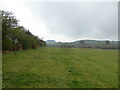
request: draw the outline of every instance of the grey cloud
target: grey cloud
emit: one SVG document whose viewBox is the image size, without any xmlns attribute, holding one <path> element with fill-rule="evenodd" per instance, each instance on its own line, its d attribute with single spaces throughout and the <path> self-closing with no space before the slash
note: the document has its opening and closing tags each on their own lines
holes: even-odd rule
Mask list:
<svg viewBox="0 0 120 90">
<path fill-rule="evenodd" d="M 68 3 L 63 2 L 61 3 L 57 3 L 53 2 L 55 3 L 36 3 L 28 4 L 29 7 L 31 7 L 31 9 L 36 17 L 39 19 L 39 18 L 45 23 L 51 34 L 51 35 L 58 34 L 63 35 L 74 40 L 77 39 L 86 38 L 103 39 L 107 39 L 116 40 L 118 35 L 118 24 L 117 26 L 118 20 L 118 13 L 117 8 L 118 10 L 117 3 L 104 3 L 106 2 L 100 3 L 91 3 L 93 2 L 87 3 Z"/>
</svg>

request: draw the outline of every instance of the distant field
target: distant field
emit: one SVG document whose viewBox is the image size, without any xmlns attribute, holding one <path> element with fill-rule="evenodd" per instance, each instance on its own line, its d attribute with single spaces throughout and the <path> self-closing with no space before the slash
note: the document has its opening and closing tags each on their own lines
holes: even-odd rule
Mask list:
<svg viewBox="0 0 120 90">
<path fill-rule="evenodd" d="M 116 50 L 93 49 L 70 48 L 62 48 L 48 47 L 44 47 L 42 48 L 31 50 L 26 50 L 17 52 L 16 55 L 13 53 L 4 54 L 3 57 L 3 88 L 117 88 L 118 86 L 118 51 Z"/>
</svg>

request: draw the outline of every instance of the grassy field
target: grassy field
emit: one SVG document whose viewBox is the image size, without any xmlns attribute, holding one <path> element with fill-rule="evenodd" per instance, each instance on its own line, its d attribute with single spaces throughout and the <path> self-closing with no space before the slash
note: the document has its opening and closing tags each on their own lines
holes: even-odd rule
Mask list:
<svg viewBox="0 0 120 90">
<path fill-rule="evenodd" d="M 3 88 L 113 88 L 118 87 L 118 51 L 116 50 L 112 50 L 94 49 L 90 49 L 70 48 L 66 48 L 44 47 L 39 49 L 31 50 L 26 50 L 17 52 L 16 55 L 13 53 L 4 54 L 3 57 L 3 84 Z"/>
</svg>

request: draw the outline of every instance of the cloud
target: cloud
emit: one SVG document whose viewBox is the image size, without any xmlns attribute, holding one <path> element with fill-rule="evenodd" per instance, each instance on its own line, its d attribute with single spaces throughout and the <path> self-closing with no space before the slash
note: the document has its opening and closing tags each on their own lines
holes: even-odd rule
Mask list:
<svg viewBox="0 0 120 90">
<path fill-rule="evenodd" d="M 48 31 L 54 38 L 54 35 L 61 35 L 72 40 L 84 38 L 101 39 L 106 39 L 117 40 L 118 34 L 118 24 L 117 26 L 118 20 L 118 10 L 117 3 L 110 2 L 106 3 L 105 2 L 97 3 L 94 2 L 90 3 L 69 3 L 71 2 L 64 3 L 66 2 L 61 3 L 57 3 L 53 2 L 55 3 L 33 3 L 30 5 L 32 10 L 36 16 L 38 18 L 44 21 L 46 25 L 46 26 L 49 30 Z"/>
<path fill-rule="evenodd" d="M 20 1 L 22 2 L 15 5 L 15 7 L 12 3 L 12 8 L 11 10 L 16 13 L 16 16 L 20 18 L 21 25 L 22 25 L 29 29 L 34 34 L 44 38 L 45 40 L 52 39 L 56 40 L 57 41 L 70 41 L 82 39 L 86 38 L 91 39 L 104 39 L 117 40 L 118 38 L 118 6 L 117 2 L 73 2 L 29 2 L 23 3 L 23 1 Z M 8 4 L 4 7 L 8 7 L 7 10 L 9 10 L 9 4 Z"/>
<path fill-rule="evenodd" d="M 28 8 L 30 7 L 26 7 L 25 2 L 24 4 L 23 0 L 3 0 L 2 3 L 2 8 L 0 9 L 7 11 L 12 11 L 16 17 L 19 21 L 19 23 L 20 25 L 25 27 L 25 28 L 30 30 L 33 34 L 39 36 L 41 38 L 43 36 L 47 36 L 47 31 L 46 30 L 48 29 L 45 28 L 45 24 L 36 18 L 33 14 L 33 12 Z"/>
</svg>

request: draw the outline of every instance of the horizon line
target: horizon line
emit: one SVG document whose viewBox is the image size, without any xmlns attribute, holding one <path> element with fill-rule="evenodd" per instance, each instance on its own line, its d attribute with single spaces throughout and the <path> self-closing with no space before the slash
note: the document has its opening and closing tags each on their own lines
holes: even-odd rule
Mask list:
<svg viewBox="0 0 120 90">
<path fill-rule="evenodd" d="M 84 40 L 89 40 L 102 41 L 120 41 L 120 40 L 116 40 L 104 39 L 79 39 L 68 41 L 61 41 L 52 39 L 48 39 L 50 40 L 54 40 L 56 42 L 72 42 Z M 44 40 L 47 41 L 48 41 L 48 40 Z"/>
</svg>

